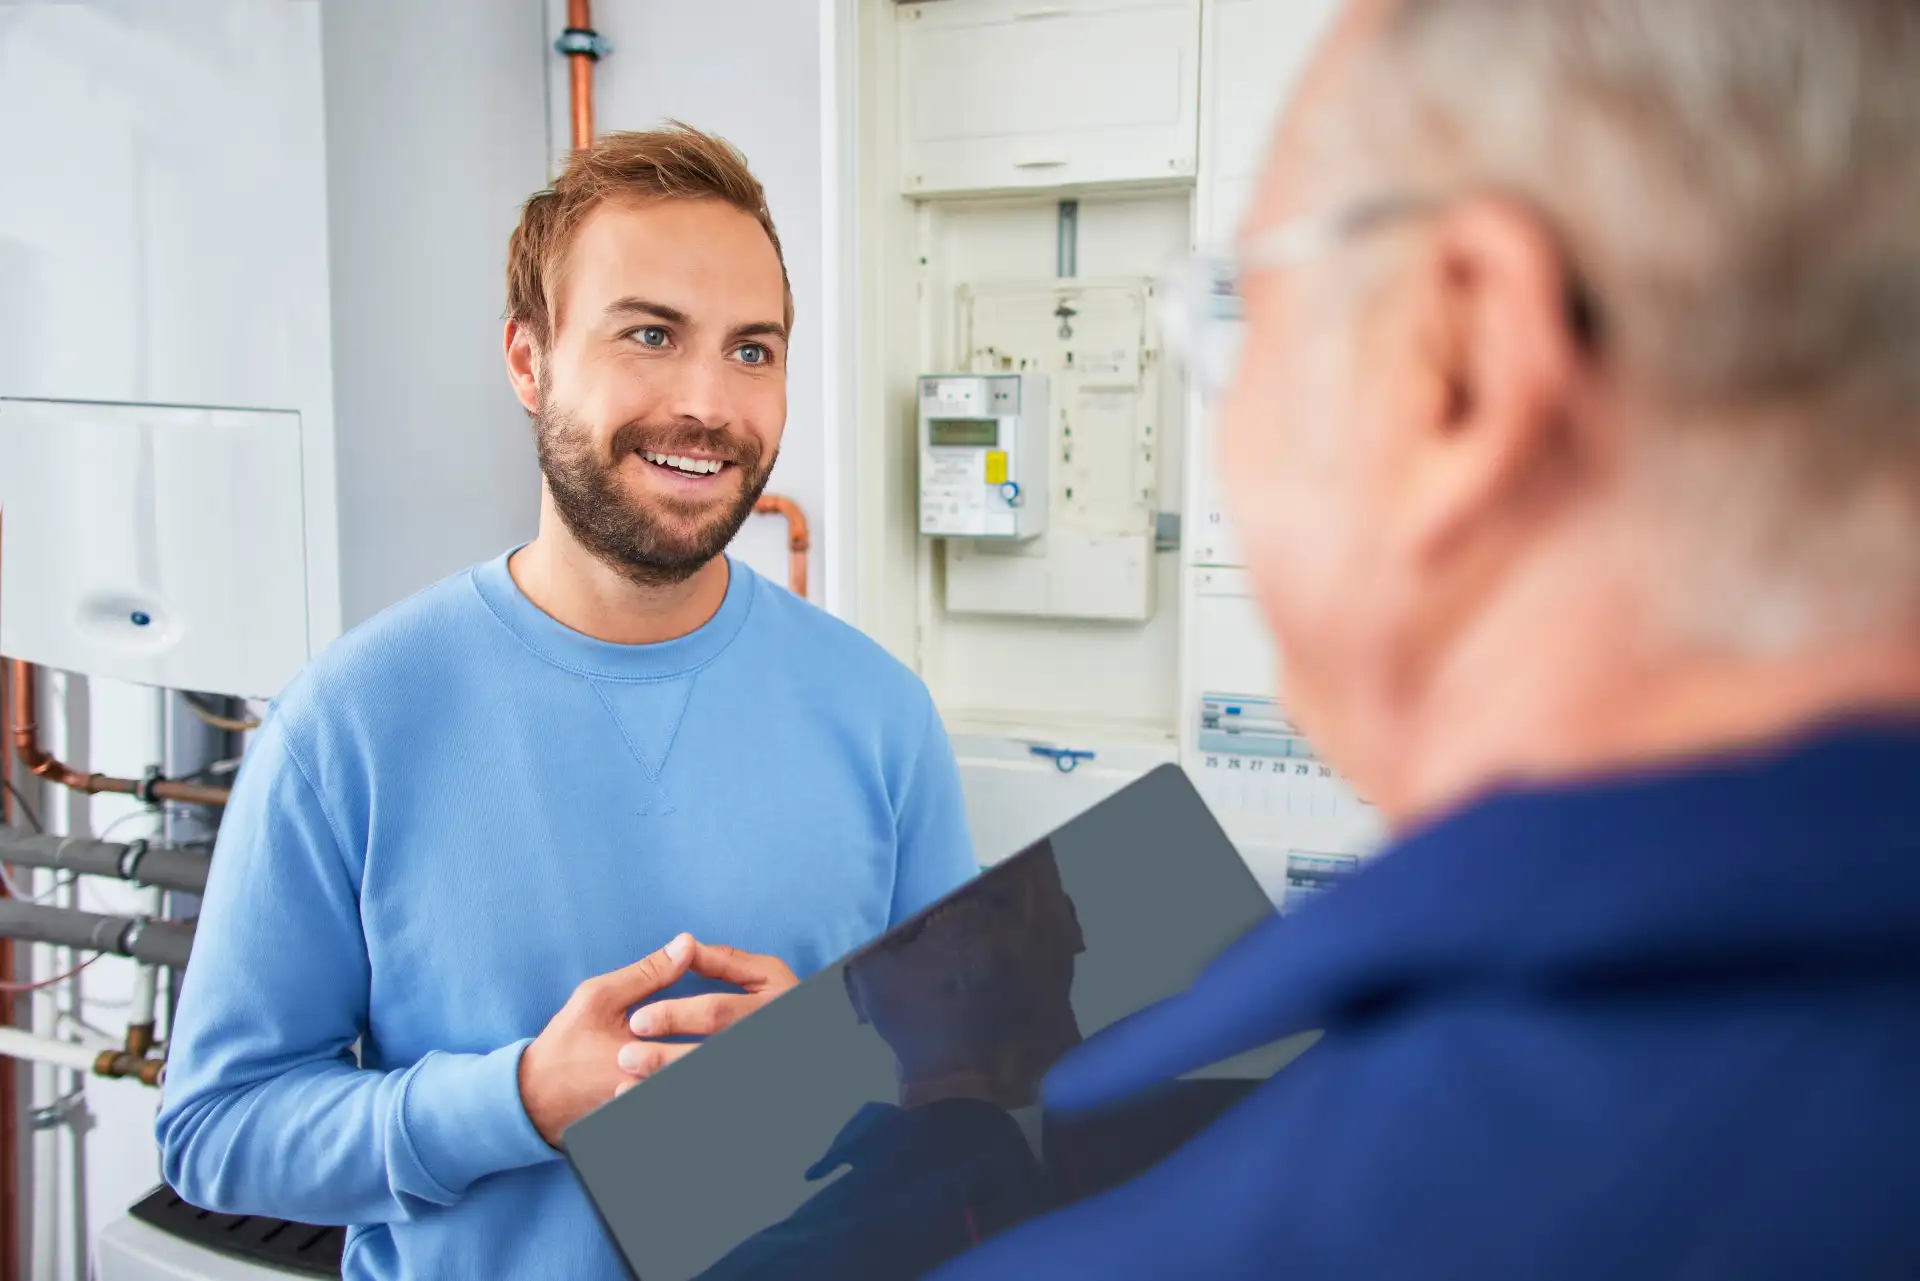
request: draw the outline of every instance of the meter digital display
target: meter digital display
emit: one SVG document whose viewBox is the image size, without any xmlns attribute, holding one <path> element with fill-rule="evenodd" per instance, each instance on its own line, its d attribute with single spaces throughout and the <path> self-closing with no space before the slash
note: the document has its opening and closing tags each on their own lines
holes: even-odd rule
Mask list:
<svg viewBox="0 0 1920 1281">
<path fill-rule="evenodd" d="M 993 447 L 999 443 L 999 421 L 992 418 L 932 418 L 928 420 L 929 444 L 938 447 Z"/>
</svg>

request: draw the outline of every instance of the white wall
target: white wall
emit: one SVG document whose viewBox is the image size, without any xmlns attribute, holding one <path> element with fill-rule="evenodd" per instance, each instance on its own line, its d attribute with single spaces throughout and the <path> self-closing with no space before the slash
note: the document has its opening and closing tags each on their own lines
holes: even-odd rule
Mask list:
<svg viewBox="0 0 1920 1281">
<path fill-rule="evenodd" d="M 829 460 L 852 435 L 833 424 L 838 381 L 830 375 L 841 320 L 828 262 L 837 256 L 833 207 L 836 191 L 833 131 L 824 119 L 833 90 L 832 69 L 822 50 L 833 37 L 836 6 L 829 0 L 604 0 L 594 8 L 594 25 L 614 46 L 596 68 L 595 130 L 646 129 L 673 118 L 724 137 L 742 151 L 766 189 L 794 294 L 796 318 L 790 351 L 788 424 L 769 490 L 794 498 L 808 514 L 814 545 L 809 561 L 810 599 L 839 604 L 828 517 Z M 789 579 L 784 521 L 765 516 L 749 521 L 732 550 L 775 583 Z M 556 169 L 572 145 L 565 67 L 556 64 L 549 94 L 550 143 Z M 550 37 L 565 27 L 565 0 L 547 0 Z"/>
<path fill-rule="evenodd" d="M 343 623 L 351 625 L 445 575 L 533 536 L 540 486 L 530 424 L 507 382 L 501 352 L 507 242 L 525 198 L 545 181 L 543 109 L 547 72 L 558 62 L 545 37 L 536 0 L 325 0 L 321 13 L 325 78 L 327 199 Z"/>
</svg>

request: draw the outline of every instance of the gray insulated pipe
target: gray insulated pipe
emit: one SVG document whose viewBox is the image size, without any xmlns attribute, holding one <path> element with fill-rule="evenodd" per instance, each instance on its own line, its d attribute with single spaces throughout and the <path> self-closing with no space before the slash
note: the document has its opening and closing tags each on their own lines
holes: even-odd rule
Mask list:
<svg viewBox="0 0 1920 1281">
<path fill-rule="evenodd" d="M 159 888 L 199 895 L 204 891 L 211 859 L 206 853 L 137 841 L 122 843 L 29 834 L 16 827 L 0 826 L 0 862 L 122 879 Z"/>
<path fill-rule="evenodd" d="M 191 925 L 98 914 L 0 898 L 0 937 L 86 951 L 114 953 L 149 964 L 183 969 L 188 961 L 194 934 Z"/>
</svg>

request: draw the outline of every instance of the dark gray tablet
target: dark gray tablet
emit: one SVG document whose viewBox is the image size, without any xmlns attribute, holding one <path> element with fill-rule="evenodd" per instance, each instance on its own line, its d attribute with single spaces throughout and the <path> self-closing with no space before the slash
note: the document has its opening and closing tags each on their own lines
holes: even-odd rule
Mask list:
<svg viewBox="0 0 1920 1281">
<path fill-rule="evenodd" d="M 565 1150 L 625 1261 L 639 1281 L 910 1281 L 1011 1225 L 1118 1184 L 1162 1158 L 1248 1093 L 1289 1055 L 1246 1056 L 1091 1117 L 1051 1117 L 1036 1103 L 1040 1077 L 1085 1036 L 1188 985 L 1211 960 L 1273 908 L 1182 772 L 1170 766 L 1155 771 L 839 962 L 566 1131 Z"/>
</svg>

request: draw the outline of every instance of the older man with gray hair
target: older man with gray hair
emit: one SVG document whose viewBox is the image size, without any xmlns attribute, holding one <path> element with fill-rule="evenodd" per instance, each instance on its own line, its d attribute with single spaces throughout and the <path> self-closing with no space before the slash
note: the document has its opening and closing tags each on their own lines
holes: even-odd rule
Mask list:
<svg viewBox="0 0 1920 1281">
<path fill-rule="evenodd" d="M 1285 658 L 1288 702 L 1311 736 L 1393 823 L 1397 843 L 1340 890 L 1241 942 L 1184 995 L 1100 1036 L 1054 1071 L 1046 1095 L 1056 1108 L 1085 1109 L 1287 1034 L 1319 1027 L 1325 1038 L 1231 1114 L 1139 1181 L 998 1238 L 941 1277 L 1594 1280 L 1920 1278 L 1920 5 L 1913 0 L 1388 0 L 1351 6 L 1287 112 L 1235 262 L 1215 270 L 1190 338 L 1215 357 L 1245 328 L 1240 364 L 1189 358 L 1195 373 L 1233 372 L 1221 415 L 1225 476 L 1254 584 Z"/>
</svg>

